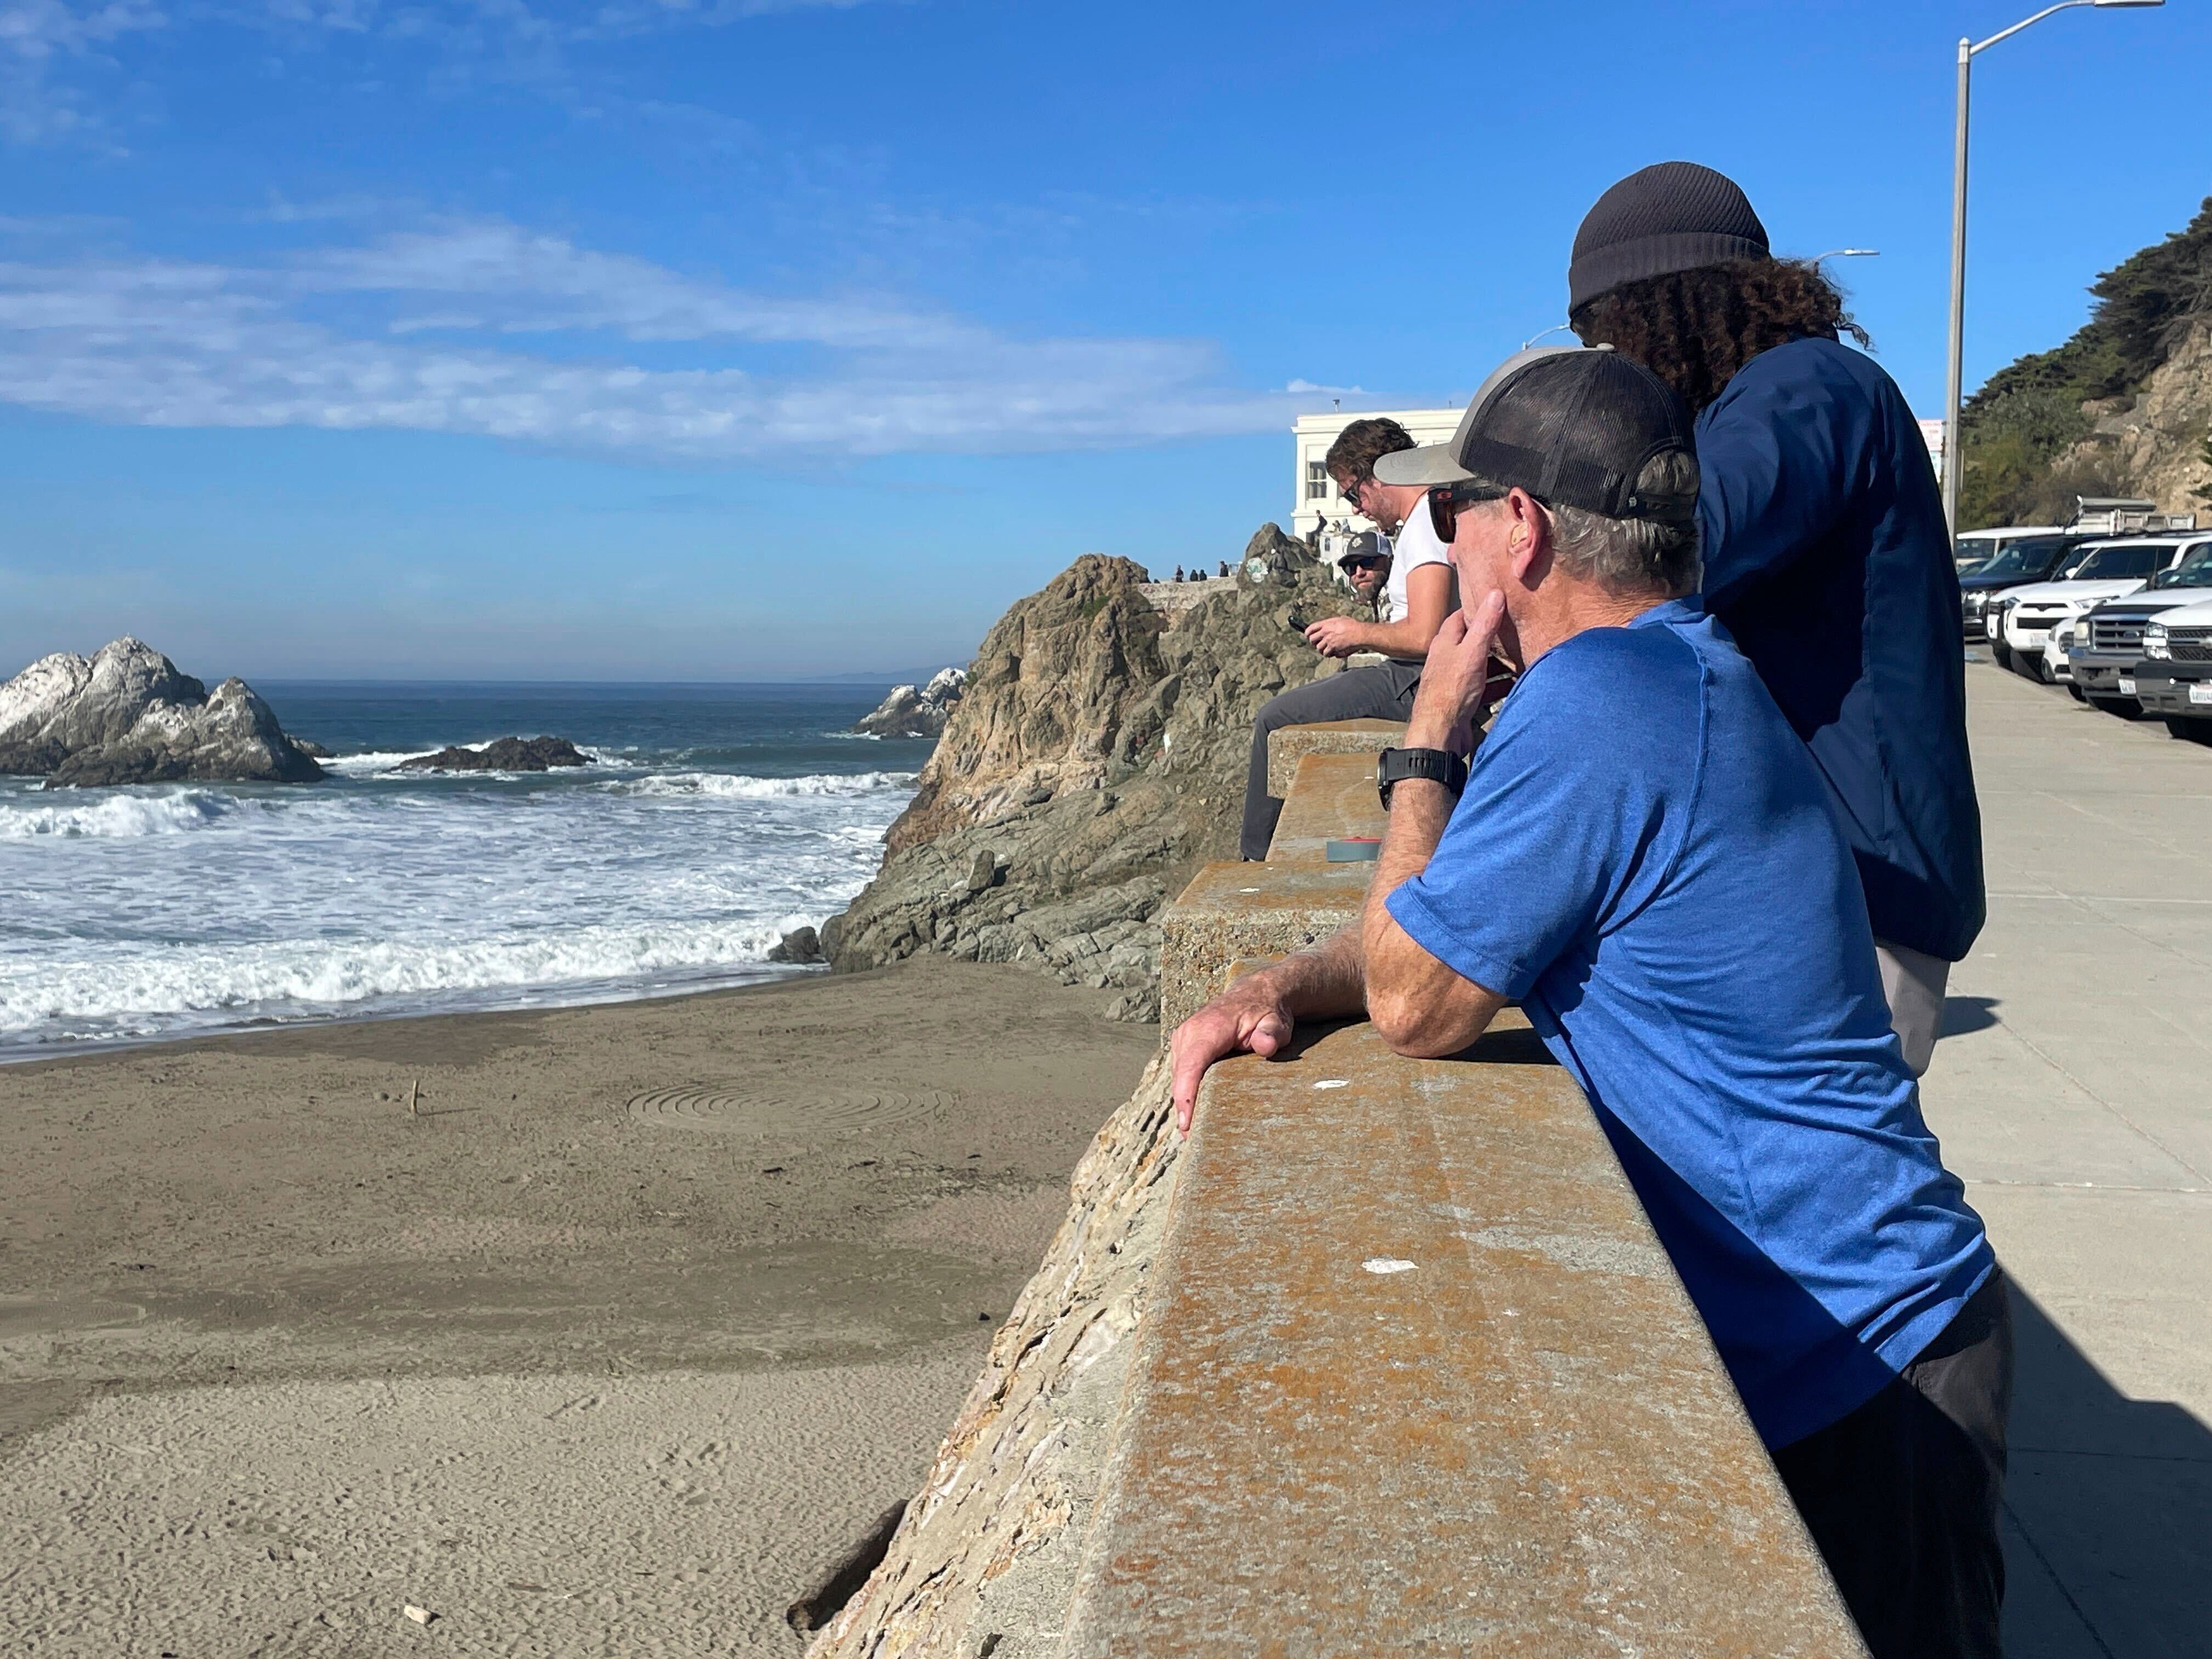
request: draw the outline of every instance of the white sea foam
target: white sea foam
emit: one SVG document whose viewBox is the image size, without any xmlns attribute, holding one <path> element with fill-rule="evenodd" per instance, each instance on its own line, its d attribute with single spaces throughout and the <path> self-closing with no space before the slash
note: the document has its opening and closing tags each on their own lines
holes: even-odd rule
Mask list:
<svg viewBox="0 0 2212 1659">
<path fill-rule="evenodd" d="M 0 781 L 0 1054 L 280 1020 L 600 999 L 756 976 L 781 933 L 821 921 L 847 903 L 878 868 L 884 832 L 910 798 L 915 775 L 899 772 L 769 777 L 689 771 L 609 778 L 563 772 L 523 781 L 343 775 L 325 785 L 289 788 L 204 787 L 60 795 Z"/>
<path fill-rule="evenodd" d="M 323 1016 L 377 1000 L 440 1000 L 471 993 L 629 981 L 669 972 L 690 976 L 720 968 L 760 963 L 784 930 L 775 922 L 763 921 L 651 926 L 610 924 L 450 942 L 288 940 L 264 944 L 185 948 L 120 960 L 81 962 L 19 983 L 0 972 L 0 1033 L 58 1024 L 160 1028 L 166 1016 L 213 1013 Z"/>
<path fill-rule="evenodd" d="M 392 751 L 373 751 L 329 757 L 318 763 L 325 771 L 341 776 L 374 776 L 395 772 L 403 762 L 420 758 L 450 747 L 480 749 L 493 739 L 479 738 L 460 744 L 437 744 L 430 747 Z M 472 773 L 469 775 L 507 776 L 520 775 L 502 772 Z M 590 750 L 584 750 L 589 761 L 597 762 L 600 757 Z"/>
<path fill-rule="evenodd" d="M 38 805 L 0 804 L 0 841 L 27 841 L 42 838 L 128 839 L 178 834 L 203 827 L 230 815 L 240 804 L 234 796 L 210 790 L 190 789 L 158 794 L 117 793 L 89 797 L 47 797 Z"/>
<path fill-rule="evenodd" d="M 435 752 L 435 749 L 417 749 L 398 751 L 379 751 L 334 756 L 322 759 L 318 763 L 326 772 L 343 776 L 372 775 L 392 770 L 403 761 L 424 754 Z"/>
<path fill-rule="evenodd" d="M 683 771 L 601 785 L 608 792 L 647 797 L 700 796 L 756 799 L 796 797 L 852 797 L 913 789 L 917 781 L 916 774 L 876 772 L 851 775 L 812 775 L 793 777 L 767 777 Z"/>
</svg>

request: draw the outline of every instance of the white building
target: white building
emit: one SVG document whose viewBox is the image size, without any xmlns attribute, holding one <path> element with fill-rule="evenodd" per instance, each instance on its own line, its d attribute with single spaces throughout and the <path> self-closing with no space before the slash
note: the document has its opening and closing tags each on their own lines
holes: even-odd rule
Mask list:
<svg viewBox="0 0 2212 1659">
<path fill-rule="evenodd" d="M 1464 410 L 1457 407 L 1440 410 L 1337 411 L 1300 416 L 1294 425 L 1295 464 L 1293 510 L 1288 527 L 1293 536 L 1309 538 L 1324 520 L 1333 524 L 1345 521 L 1355 532 L 1376 527 L 1345 501 L 1323 463 L 1327 453 L 1345 428 L 1356 420 L 1381 416 L 1396 421 L 1419 446 L 1442 443 L 1454 434 Z"/>
<path fill-rule="evenodd" d="M 1942 477 L 1946 431 L 1946 422 L 1942 419 L 1922 418 L 1918 420 L 1919 428 L 1939 483 Z"/>
</svg>

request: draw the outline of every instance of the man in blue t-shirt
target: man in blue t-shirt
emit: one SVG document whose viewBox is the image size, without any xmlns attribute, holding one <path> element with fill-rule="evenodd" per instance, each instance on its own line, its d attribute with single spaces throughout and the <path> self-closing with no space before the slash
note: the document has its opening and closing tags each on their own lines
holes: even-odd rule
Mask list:
<svg viewBox="0 0 2212 1659">
<path fill-rule="evenodd" d="M 1524 351 L 1486 380 L 1449 444 L 1383 458 L 1377 477 L 1424 486 L 1469 607 L 1438 634 L 1401 750 L 1382 762 L 1392 817 L 1361 924 L 1240 982 L 1174 1034 L 1175 1099 L 1187 1126 L 1205 1067 L 1237 1049 L 1276 1053 L 1298 1018 L 1365 1013 L 1401 1054 L 1455 1054 L 1512 1000 L 1586 1093 L 1875 1656 L 1995 1656 L 2002 1572 L 1996 1527 L 2010 1376 L 2010 1317 L 1987 1237 L 1927 1128 L 1886 1006 L 1857 868 L 1815 763 L 1726 629 L 1696 603 L 1698 475 L 1686 407 L 1650 372 L 1611 350 Z M 1522 671 L 1469 770 L 1462 756 L 1493 645 Z"/>
</svg>

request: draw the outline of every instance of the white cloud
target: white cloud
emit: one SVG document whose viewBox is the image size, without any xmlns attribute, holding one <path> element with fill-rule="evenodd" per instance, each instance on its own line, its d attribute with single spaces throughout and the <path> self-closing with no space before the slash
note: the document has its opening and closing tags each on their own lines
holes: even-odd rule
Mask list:
<svg viewBox="0 0 2212 1659">
<path fill-rule="evenodd" d="M 118 51 L 129 36 L 211 24 L 264 33 L 287 45 L 331 40 L 358 54 L 368 41 L 399 51 L 428 52 L 434 61 L 433 82 L 452 90 L 476 78 L 526 83 L 573 98 L 568 50 L 615 39 L 683 29 L 721 27 L 776 13 L 845 9 L 889 0 L 544 0 L 536 6 L 525 0 L 0 0 L 0 142 L 27 145 L 70 141 L 112 145 L 111 103 Z M 646 106 L 651 117 L 689 124 L 697 137 L 726 145 L 740 123 L 716 118 L 712 112 L 655 103 Z"/>
<path fill-rule="evenodd" d="M 74 264 L 0 263 L 0 402 L 116 423 L 161 426 L 375 428 L 464 434 L 661 459 L 738 460 L 806 454 L 1035 451 L 1108 447 L 1283 427 L 1299 400 L 1227 385 L 1217 353 L 1206 343 L 1154 338 L 1014 337 L 965 319 L 874 296 L 764 296 L 496 222 L 452 222 L 252 267 L 145 258 Z M 667 366 L 680 342 L 696 366 Z M 744 358 L 769 347 L 775 372 Z"/>
<path fill-rule="evenodd" d="M 25 145 L 91 136 L 102 125 L 91 101 L 63 72 L 80 62 L 104 63 L 107 49 L 128 35 L 167 27 L 168 15 L 148 0 L 0 0 L 0 140 Z"/>
</svg>

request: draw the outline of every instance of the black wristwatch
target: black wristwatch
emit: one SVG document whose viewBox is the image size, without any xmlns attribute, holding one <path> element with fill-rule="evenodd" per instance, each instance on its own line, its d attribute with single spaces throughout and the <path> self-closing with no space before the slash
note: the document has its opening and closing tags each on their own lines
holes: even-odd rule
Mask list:
<svg viewBox="0 0 2212 1659">
<path fill-rule="evenodd" d="M 1389 810 L 1395 784 L 1407 778 L 1420 778 L 1439 782 L 1456 799 L 1463 793 L 1469 772 L 1465 758 L 1437 748 L 1386 748 L 1380 752 L 1377 769 L 1378 791 L 1384 811 Z"/>
</svg>

